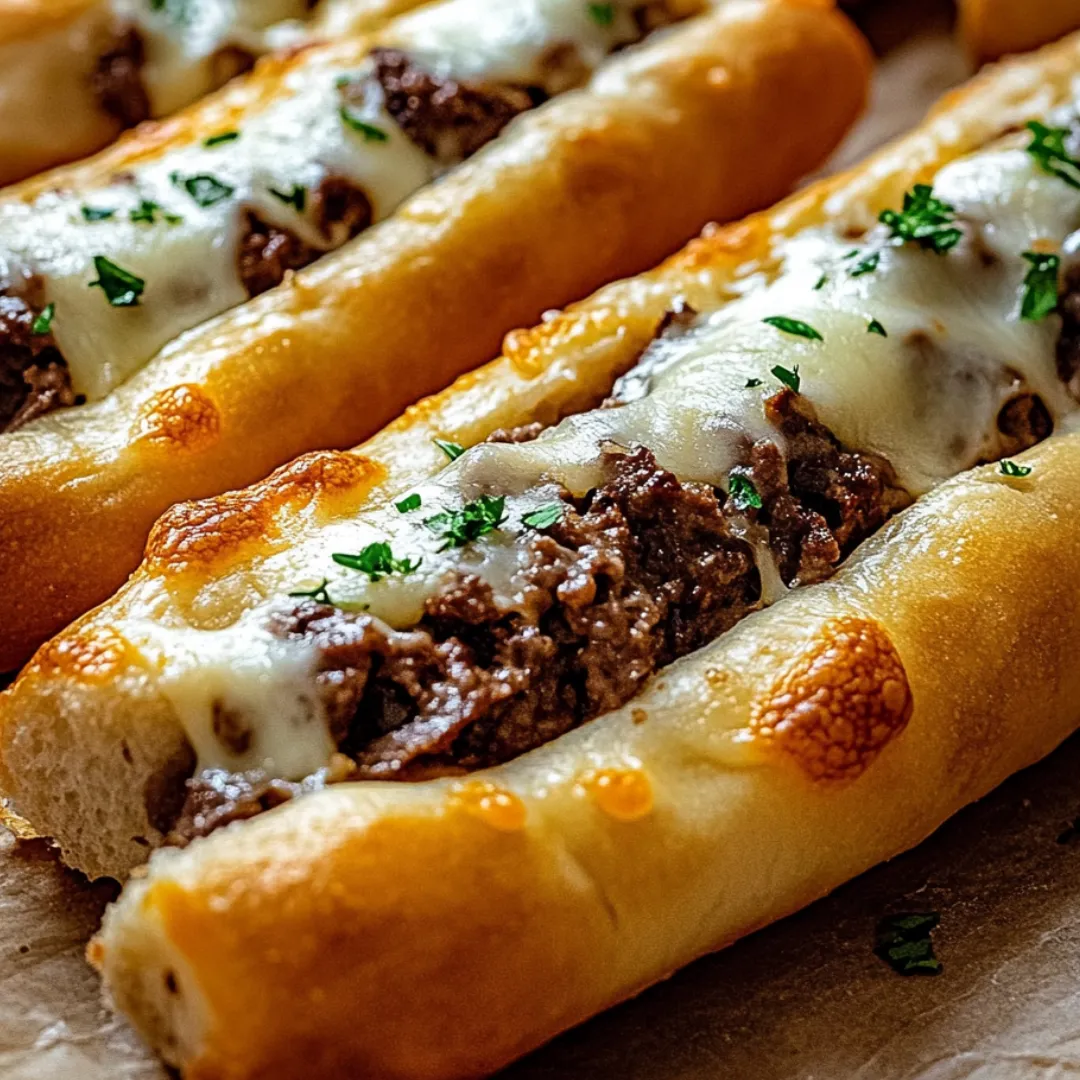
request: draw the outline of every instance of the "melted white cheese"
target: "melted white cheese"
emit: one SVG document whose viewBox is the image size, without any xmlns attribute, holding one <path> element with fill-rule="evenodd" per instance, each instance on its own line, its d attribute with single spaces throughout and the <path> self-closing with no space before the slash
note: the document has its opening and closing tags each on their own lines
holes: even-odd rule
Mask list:
<svg viewBox="0 0 1080 1080">
<path fill-rule="evenodd" d="M 239 126 L 239 138 L 209 148 L 200 143 L 177 147 L 97 190 L 48 192 L 33 203 L 0 202 L 0 288 L 37 275 L 44 285 L 44 302 L 56 305 L 51 329 L 71 372 L 74 390 L 91 401 L 99 399 L 142 367 L 168 340 L 247 299 L 236 261 L 247 209 L 325 252 L 346 238 L 321 234 L 312 217 L 312 194 L 326 177 L 342 177 L 368 195 L 376 222 L 388 216 L 403 200 L 436 176 L 437 163 L 405 135 L 386 111 L 378 85 L 371 81 L 363 102 L 349 101 L 348 114 L 372 128 L 368 133 L 342 121 L 339 77 L 365 84 L 372 70 L 368 62 L 340 71 L 323 63 L 293 67 L 273 102 Z M 526 83 L 537 78 L 542 56 L 554 45 L 571 42 L 594 63 L 627 39 L 629 14 L 619 6 L 610 25 L 600 26 L 579 0 L 505 0 L 495 7 L 472 0 L 447 0 L 420 10 L 396 26 L 394 43 L 423 42 L 423 61 L 436 70 L 458 70 L 466 40 L 472 48 L 470 77 Z M 222 27 L 220 12 L 227 7 L 236 16 L 230 32 L 238 33 L 254 19 L 252 3 L 192 3 L 193 21 L 185 25 L 199 41 L 209 41 Z M 103 257 L 145 283 L 137 306 L 112 307 L 96 281 L 95 256 Z M 185 178 L 208 176 L 231 192 L 212 204 L 200 205 L 181 185 Z M 161 207 L 153 223 L 130 221 L 130 214 L 146 199 Z M 308 193 L 303 213 L 273 193 L 291 194 L 299 185 Z M 84 207 L 114 211 L 107 220 L 85 221 Z M 165 19 L 168 10 L 147 16 L 144 0 L 136 6 L 150 20 Z M 280 17 L 286 0 L 277 0 L 275 17 Z"/>
<path fill-rule="evenodd" d="M 531 443 L 476 446 L 416 490 L 423 505 L 403 515 L 390 503 L 311 531 L 303 543 L 273 556 L 260 569 L 260 581 L 285 592 L 300 582 L 324 582 L 333 602 L 342 608 L 367 610 L 395 626 L 409 626 L 450 572 L 474 572 L 491 585 L 497 602 L 510 609 L 522 600 L 523 515 L 555 498 L 558 484 L 580 494 L 604 479 L 604 447 L 644 444 L 678 477 L 724 487 L 751 442 L 766 438 L 785 445 L 764 415 L 764 400 L 781 388 L 773 367 L 800 372 L 800 393 L 845 446 L 886 456 L 906 490 L 916 497 L 995 451 L 996 421 L 1002 404 L 1019 391 L 1036 392 L 1061 428 L 1075 423 L 1080 407 L 1056 376 L 1057 316 L 1027 323 L 1018 317 L 1028 250 L 1075 250 L 1080 228 L 1080 191 L 1041 171 L 1022 148 L 995 146 L 940 170 L 933 192 L 954 207 L 966 233 L 961 243 L 945 254 L 890 242 L 884 227 L 874 228 L 853 254 L 842 221 L 780 242 L 781 272 L 716 311 L 702 314 L 690 329 L 659 337 L 618 389 L 627 405 L 571 416 Z M 505 497 L 505 520 L 499 529 L 460 549 L 439 550 L 444 538 L 424 520 L 484 495 Z M 373 541 L 389 541 L 395 558 L 423 559 L 418 570 L 376 581 L 332 562 L 332 552 L 357 552 Z M 762 572 L 764 602 L 776 601 L 785 590 L 758 535 L 747 533 Z M 823 339 L 794 336 L 762 321 L 774 315 L 804 321 Z M 264 624 L 280 597 L 248 612 L 244 620 Z M 880 253 L 876 270 L 853 276 L 851 269 L 872 252 Z M 872 319 L 885 327 L 887 337 L 867 332 Z M 206 726 L 207 716 L 186 723 Z"/>
<path fill-rule="evenodd" d="M 305 35 L 304 19 L 309 15 L 306 0 L 156 0 L 110 0 L 118 22 L 135 26 L 143 41 L 145 58 L 140 72 L 154 116 L 164 116 L 196 100 L 218 86 L 230 73 L 221 54 L 232 47 L 252 56 L 301 42 Z"/>
</svg>

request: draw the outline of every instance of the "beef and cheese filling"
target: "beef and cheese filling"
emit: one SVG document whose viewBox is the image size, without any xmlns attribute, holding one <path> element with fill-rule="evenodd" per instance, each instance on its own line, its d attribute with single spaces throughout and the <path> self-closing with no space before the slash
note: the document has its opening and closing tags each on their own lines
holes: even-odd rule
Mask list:
<svg viewBox="0 0 1080 1080">
<path fill-rule="evenodd" d="M 449 465 L 429 481 L 349 520 L 328 523 L 262 565 L 259 577 L 283 583 L 282 594 L 253 607 L 232 627 L 205 631 L 160 629 L 142 646 L 164 670 L 161 687 L 189 733 L 195 770 L 171 838 L 178 843 L 329 782 L 352 779 L 415 779 L 463 772 L 508 760 L 632 699 L 657 670 L 708 644 L 751 612 L 832 573 L 850 551 L 894 514 L 949 477 L 989 461 L 1002 483 L 1021 483 L 1030 468 L 1012 457 L 1079 418 L 1077 270 L 1063 270 L 1080 244 L 1080 162 L 1069 142 L 1069 117 L 1053 117 L 941 171 L 873 222 L 845 221 L 777 241 L 777 271 L 745 278 L 740 296 L 714 312 L 673 311 L 602 407 L 567 417 L 552 428 L 506 431 L 467 451 L 446 443 Z"/>
<path fill-rule="evenodd" d="M 180 333 L 266 289 L 388 215 L 413 192 L 486 145 L 517 115 L 584 81 L 611 52 L 639 41 L 654 27 L 693 12 L 687 1 L 586 4 L 579 0 L 504 0 L 495 16 L 481 0 L 443 0 L 396 21 L 369 55 L 359 57 L 349 44 L 289 67 L 281 93 L 235 128 L 208 133 L 204 140 L 141 162 L 96 190 L 53 190 L 28 203 L 12 200 L 0 206 L 0 297 L 25 306 L 31 321 L 48 339 L 50 362 L 65 370 L 71 394 L 51 397 L 52 406 L 101 399 Z M 27 345 L 0 320 L 0 354 L 18 386 L 17 357 L 23 357 L 23 396 L 0 402 L 0 430 L 44 407 L 34 388 L 38 340 Z M 113 74 L 129 70 L 118 52 Z M 122 78 L 113 86 L 118 99 L 126 93 Z"/>
</svg>

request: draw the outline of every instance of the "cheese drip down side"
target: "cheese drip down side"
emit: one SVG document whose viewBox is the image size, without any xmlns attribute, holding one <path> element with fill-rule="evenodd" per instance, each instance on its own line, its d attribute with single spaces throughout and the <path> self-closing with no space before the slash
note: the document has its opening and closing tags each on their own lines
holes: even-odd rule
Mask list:
<svg viewBox="0 0 1080 1080">
<path fill-rule="evenodd" d="M 242 622 L 269 625 L 299 589 L 318 593 L 343 612 L 367 612 L 390 627 L 413 628 L 441 587 L 456 576 L 473 575 L 489 586 L 496 606 L 510 613 L 524 604 L 525 537 L 537 535 L 524 519 L 565 495 L 578 498 L 604 482 L 611 452 L 642 445 L 679 480 L 728 490 L 751 446 L 771 443 L 787 454 L 786 438 L 767 420 L 767 403 L 785 383 L 797 382 L 798 394 L 845 448 L 884 457 L 911 498 L 983 460 L 1000 456 L 998 418 L 1003 405 L 1019 393 L 1037 394 L 1055 425 L 1069 425 L 1080 409 L 1056 371 L 1055 347 L 1062 321 L 1054 314 L 1033 322 L 1019 318 L 1030 251 L 1071 251 L 1080 225 L 1080 191 L 1043 171 L 1021 145 L 999 144 L 943 168 L 934 181 L 934 195 L 953 206 L 963 237 L 944 253 L 890 241 L 887 229 L 876 226 L 853 247 L 844 221 L 778 242 L 779 272 L 770 280 L 750 280 L 741 296 L 715 312 L 687 314 L 657 338 L 615 390 L 613 406 L 570 416 L 529 443 L 480 445 L 467 451 L 430 480 L 387 504 L 311 530 L 302 543 L 272 555 L 260 567 L 260 582 L 274 597 L 247 611 Z M 485 497 L 502 499 L 497 527 L 459 548 L 429 518 Z M 338 565 L 330 554 L 356 552 L 384 542 L 408 570 L 373 576 Z M 212 746 L 200 732 L 212 719 L 212 694 L 208 691 L 201 711 L 190 706 L 182 718 L 195 745 Z M 761 569 L 763 604 L 779 598 L 776 568 Z M 151 640 L 133 642 L 152 651 L 161 631 L 143 626 Z M 851 271 L 876 252 L 872 270 Z M 209 632 L 226 637 L 244 630 L 226 627 Z M 757 543 L 754 558 L 769 558 L 768 547 Z M 243 695 L 241 670 L 229 690 Z M 286 648 L 307 649 L 307 642 L 289 638 Z M 221 765 L 220 757 L 199 759 L 203 766 Z M 791 332 L 765 321 L 780 316 Z M 208 632 L 192 628 L 175 632 L 199 636 Z"/>
<path fill-rule="evenodd" d="M 0 291 L 17 293 L 31 280 L 43 307 L 53 305 L 50 329 L 76 395 L 97 401 L 139 369 L 168 341 L 248 298 L 238 252 L 250 230 L 250 214 L 264 226 L 281 231 L 305 251 L 297 265 L 344 243 L 357 228 L 381 220 L 451 163 L 416 140 L 416 117 L 405 131 L 376 71 L 378 52 L 367 56 L 346 45 L 314 53 L 290 67 L 275 98 L 227 132 L 203 132 L 208 141 L 173 147 L 92 190 L 46 192 L 30 203 L 13 200 L 0 203 Z M 612 19 L 596 20 L 579 0 L 503 0 L 496 20 L 475 0 L 447 0 L 419 10 L 377 45 L 381 50 L 423 49 L 420 70 L 447 78 L 466 68 L 477 88 L 511 86 L 516 96 L 505 117 L 584 80 L 605 55 L 644 34 L 633 14 L 641 5 L 625 0 L 612 6 Z M 351 230 L 319 221 L 320 184 L 344 183 L 370 205 L 370 215 Z M 117 305 L 101 285 L 101 259 L 138 282 L 135 297 Z M 448 41 L 440 53 L 440 35 L 445 29 Z"/>
</svg>

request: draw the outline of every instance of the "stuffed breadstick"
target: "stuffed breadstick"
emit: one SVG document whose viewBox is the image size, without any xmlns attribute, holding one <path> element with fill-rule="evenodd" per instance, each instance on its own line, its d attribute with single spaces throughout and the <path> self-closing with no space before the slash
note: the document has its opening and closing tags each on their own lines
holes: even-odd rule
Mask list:
<svg viewBox="0 0 1080 1080">
<path fill-rule="evenodd" d="M 267 51 L 291 48 L 311 40 L 371 29 L 389 16 L 415 6 L 422 0 L 0 0 L 0 186 L 98 150 L 125 128 L 173 112 L 223 84 Z"/>
<path fill-rule="evenodd" d="M 113 591 L 137 563 L 153 520 L 172 503 L 251 482 L 305 449 L 353 445 L 410 403 L 496 351 L 503 332 L 619 273 L 636 272 L 713 216 L 728 218 L 785 189 L 833 147 L 861 105 L 867 74 L 865 46 L 842 16 L 817 4 L 739 1 L 682 20 L 686 5 L 608 5 L 602 18 L 575 0 L 507 0 L 494 20 L 476 0 L 444 0 L 392 24 L 371 54 L 343 44 L 299 57 L 305 78 L 279 107 L 276 81 L 258 84 L 272 99 L 245 122 L 252 85 L 246 80 L 166 126 L 165 142 L 142 147 L 138 138 L 71 172 L 62 193 L 33 187 L 0 217 L 12 285 L 4 301 L 12 382 L 8 419 L 35 417 L 0 438 L 0 671 L 24 661 L 36 644 Z M 417 193 L 380 225 L 263 295 L 180 337 L 142 366 L 157 343 L 225 305 L 238 303 L 389 211 L 408 190 L 474 150 L 522 107 L 527 111 L 485 149 Z M 679 20 L 662 34 L 601 64 L 603 54 L 669 17 Z M 583 89 L 558 93 L 596 64 L 601 65 Z M 126 165 L 136 180 L 104 182 Z"/>
<path fill-rule="evenodd" d="M 481 1075 L 708 950 L 798 907 L 924 837 L 954 811 L 1051 749 L 1080 722 L 1077 492 L 1080 480 L 1076 235 L 1080 227 L 1079 38 L 981 77 L 918 130 L 858 169 L 741 224 L 711 232 L 655 272 L 620 284 L 508 341 L 505 357 L 413 410 L 356 452 L 309 455 L 252 489 L 173 509 L 156 528 L 144 566 L 117 597 L 48 644 L 3 700 L 4 780 L 19 809 L 57 836 L 68 858 L 94 872 L 121 872 L 168 833 L 170 843 L 127 888 L 90 951 L 115 999 L 153 1044 L 188 1076 L 463 1077 Z"/>
<path fill-rule="evenodd" d="M 1080 3 L 1076 0 L 958 0 L 960 36 L 973 57 L 980 62 L 1035 48 L 1080 27 Z"/>
</svg>

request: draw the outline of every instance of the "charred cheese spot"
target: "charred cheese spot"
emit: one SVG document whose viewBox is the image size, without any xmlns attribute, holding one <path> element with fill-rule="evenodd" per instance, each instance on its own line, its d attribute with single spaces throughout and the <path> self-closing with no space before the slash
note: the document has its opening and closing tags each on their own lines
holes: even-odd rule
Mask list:
<svg viewBox="0 0 1080 1080">
<path fill-rule="evenodd" d="M 141 410 L 136 430 L 136 438 L 158 445 L 170 452 L 182 451 L 195 452 L 215 444 L 220 434 L 221 420 L 217 407 L 204 390 L 194 384 L 181 384 L 156 393 Z"/>
<path fill-rule="evenodd" d="M 456 784 L 450 791 L 450 805 L 459 807 L 469 814 L 478 818 L 497 831 L 514 832 L 521 830 L 525 825 L 527 813 L 526 805 L 514 794 L 488 781 L 470 780 Z"/>
<path fill-rule="evenodd" d="M 335 451 L 319 451 L 304 455 L 274 473 L 266 483 L 268 495 L 293 504 L 321 497 L 334 497 L 349 494 L 355 495 L 358 500 L 366 496 L 373 486 L 385 478 L 385 468 L 371 459 L 355 453 Z"/>
<path fill-rule="evenodd" d="M 699 237 L 689 243 L 685 249 L 670 260 L 667 266 L 674 270 L 708 270 L 715 273 L 717 260 L 724 258 L 736 258 L 743 260 L 764 254 L 768 246 L 770 231 L 769 222 L 762 216 L 756 216 L 747 221 L 720 227 L 715 225 L 707 226 Z"/>
<path fill-rule="evenodd" d="M 863 773 L 887 744 L 907 726 L 912 710 L 912 697 L 902 661 L 884 629 L 874 621 L 849 616 L 826 623 L 819 637 L 769 692 L 752 705 L 750 731 L 756 740 L 772 745 L 793 758 L 812 779 L 824 781 L 853 780 Z"/>
<path fill-rule="evenodd" d="M 50 676 L 65 676 L 80 682 L 102 684 L 113 679 L 132 662 L 134 654 L 130 643 L 117 632 L 106 627 L 88 625 L 76 627 L 66 635 L 49 641 L 39 650 L 30 666 L 32 672 Z"/>
</svg>

